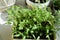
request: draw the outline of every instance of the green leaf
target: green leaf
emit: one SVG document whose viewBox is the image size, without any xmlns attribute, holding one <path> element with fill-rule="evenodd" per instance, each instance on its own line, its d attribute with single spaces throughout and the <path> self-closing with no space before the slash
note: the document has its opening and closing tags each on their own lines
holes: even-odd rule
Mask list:
<svg viewBox="0 0 60 40">
<path fill-rule="evenodd" d="M 22 40 L 25 40 L 26 36 L 24 36 Z"/>
<path fill-rule="evenodd" d="M 38 35 L 37 40 L 40 40 L 40 36 L 39 37 Z"/>
<path fill-rule="evenodd" d="M 19 37 L 20 35 L 21 34 L 18 34 L 14 35 L 14 37 Z"/>
<path fill-rule="evenodd" d="M 19 30 L 23 30 L 23 27 L 19 27 Z"/>
<path fill-rule="evenodd" d="M 49 31 L 50 25 L 49 27 L 47 24 L 46 28 L 46 32 L 48 35 Z"/>
</svg>

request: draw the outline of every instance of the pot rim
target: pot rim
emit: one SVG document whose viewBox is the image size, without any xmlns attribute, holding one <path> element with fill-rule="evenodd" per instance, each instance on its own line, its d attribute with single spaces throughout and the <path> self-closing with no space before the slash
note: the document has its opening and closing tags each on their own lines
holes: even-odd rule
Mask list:
<svg viewBox="0 0 60 40">
<path fill-rule="evenodd" d="M 15 4 L 15 0 L 14 1 L 11 5 L 11 2 L 10 5 L 5 6 L 1 6 L 0 8 L 3 8 L 1 9 L 8 7 L 9 7 Z"/>
<path fill-rule="evenodd" d="M 50 2 L 50 0 L 46 1 L 48 2 L 42 3 L 34 3 L 28 0 L 26 0 L 26 2 L 29 6 L 30 5 L 36 6 L 40 8 L 46 6 L 48 6 Z"/>
</svg>

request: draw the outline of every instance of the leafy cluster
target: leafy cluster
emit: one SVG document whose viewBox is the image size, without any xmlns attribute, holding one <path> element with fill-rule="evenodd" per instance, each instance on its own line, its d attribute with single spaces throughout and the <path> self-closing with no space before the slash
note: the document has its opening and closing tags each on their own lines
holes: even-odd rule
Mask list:
<svg viewBox="0 0 60 40">
<path fill-rule="evenodd" d="M 51 37 L 54 33 L 53 34 L 54 30 L 54 25 L 53 27 L 54 23 L 54 20 L 55 22 L 54 17 L 51 12 L 49 12 L 45 9 L 47 8 L 42 9 L 36 8 L 31 10 L 26 8 L 21 8 L 17 6 L 11 6 L 13 7 L 9 10 L 7 10 L 8 14 L 8 19 L 9 17 L 8 23 L 12 23 L 11 22 L 13 23 L 12 27 L 13 26 L 12 30 L 13 28 L 13 37 L 18 38 L 22 39 L 21 38 L 35 39 L 38 38 L 36 39 L 41 38 L 41 39 L 44 38 L 48 38 L 50 40 L 51 39 L 50 35 Z"/>
<path fill-rule="evenodd" d="M 60 9 L 60 0 L 53 0 L 54 5 L 55 9 Z"/>
</svg>

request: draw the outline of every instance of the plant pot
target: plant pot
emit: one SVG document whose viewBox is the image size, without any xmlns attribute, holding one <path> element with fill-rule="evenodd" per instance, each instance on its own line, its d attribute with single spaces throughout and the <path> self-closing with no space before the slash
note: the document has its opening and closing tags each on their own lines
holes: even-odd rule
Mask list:
<svg viewBox="0 0 60 40">
<path fill-rule="evenodd" d="M 4 11 L 5 10 L 11 6 L 15 4 L 15 0 L 4 0 L 2 1 L 0 0 L 0 11 Z"/>
<path fill-rule="evenodd" d="M 0 15 L 0 24 L 5 24 L 6 23 L 8 19 L 5 17 L 7 17 L 7 13 L 5 12 L 1 12 Z"/>
<path fill-rule="evenodd" d="M 25 0 L 16 0 L 16 4 L 15 5 L 21 6 L 25 7 L 26 5 L 25 4 Z"/>
<path fill-rule="evenodd" d="M 54 36 L 52 40 L 57 40 L 56 37 L 55 33 Z M 14 38 L 12 39 L 15 40 L 23 40 L 18 38 L 16 38 L 18 39 Z M 27 40 L 36 40 L 34 39 L 24 39 Z M 47 39 L 39 39 L 42 40 L 49 40 Z"/>
<path fill-rule="evenodd" d="M 8 19 L 5 17 L 7 17 L 7 13 L 5 11 L 4 13 L 0 13 L 1 14 L 0 17 L 0 40 L 13 40 L 12 35 L 12 25 L 9 24 L 8 26 L 6 23 Z"/>
<path fill-rule="evenodd" d="M 36 40 L 34 39 L 24 39 L 27 40 Z M 23 40 L 21 39 L 12 39 L 15 40 Z M 42 40 L 49 40 L 47 39 L 39 39 Z M 56 40 L 56 39 L 55 38 L 55 40 Z"/>
<path fill-rule="evenodd" d="M 0 40 L 13 40 L 12 37 L 12 30 L 11 25 L 1 24 L 0 25 Z"/>
<path fill-rule="evenodd" d="M 37 40 L 35 39 L 24 39 L 27 40 Z M 13 39 L 16 40 L 23 40 L 21 39 Z M 42 40 L 48 40 L 46 39 L 39 39 Z"/>
<path fill-rule="evenodd" d="M 50 2 L 50 0 L 46 1 L 48 2 L 42 3 L 36 3 L 29 1 L 31 0 L 26 0 L 27 6 L 31 8 L 38 7 L 39 8 L 43 8 L 48 6 Z"/>
</svg>

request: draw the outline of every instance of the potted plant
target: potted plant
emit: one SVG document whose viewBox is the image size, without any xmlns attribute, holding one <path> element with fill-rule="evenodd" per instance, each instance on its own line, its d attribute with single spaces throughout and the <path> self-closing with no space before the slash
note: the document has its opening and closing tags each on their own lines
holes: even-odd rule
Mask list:
<svg viewBox="0 0 60 40">
<path fill-rule="evenodd" d="M 57 40 L 60 40 L 60 10 L 57 11 L 56 9 L 55 21 L 56 20 L 55 24 L 56 32 L 56 36 Z"/>
<path fill-rule="evenodd" d="M 21 8 L 17 6 L 13 6 L 10 10 L 7 10 L 8 14 L 8 20 L 9 18 L 8 23 L 12 23 L 10 22 L 14 23 L 12 25 L 13 33 L 13 37 L 15 40 L 18 39 L 23 39 L 23 40 L 27 39 L 28 40 L 28 39 L 32 40 L 32 39 L 36 40 L 37 38 L 37 40 L 42 39 L 46 40 L 44 39 L 51 40 L 55 40 L 56 39 L 55 36 L 55 32 L 54 21 L 55 21 L 54 17 L 51 12 L 49 12 L 45 9 L 47 8 L 42 9 L 36 8 L 31 10 L 26 8 Z"/>
<path fill-rule="evenodd" d="M 27 5 L 31 8 L 38 7 L 39 8 L 43 8 L 48 6 L 50 2 L 50 0 L 26 0 Z"/>
<path fill-rule="evenodd" d="M 60 0 L 53 0 L 54 6 L 54 7 L 56 10 L 60 10 Z"/>
</svg>

